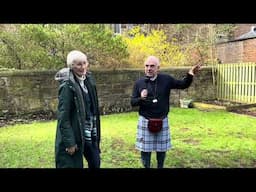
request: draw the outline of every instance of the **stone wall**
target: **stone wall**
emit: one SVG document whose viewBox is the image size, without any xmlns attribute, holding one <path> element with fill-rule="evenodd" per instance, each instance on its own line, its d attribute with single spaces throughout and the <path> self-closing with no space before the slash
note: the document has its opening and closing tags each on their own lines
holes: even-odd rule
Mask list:
<svg viewBox="0 0 256 192">
<path fill-rule="evenodd" d="M 0 72 L 0 116 L 11 115 L 18 115 L 36 113 L 42 111 L 56 113 L 57 104 L 58 102 L 57 98 L 58 84 L 54 79 L 55 71 L 18 71 L 14 72 Z M 130 98 L 135 80 L 144 75 L 144 69 L 138 70 L 127 70 L 105 71 L 92 71 L 96 80 L 100 105 L 101 114 L 106 114 L 124 112 L 135 110 L 130 105 Z M 202 69 L 199 75 L 195 77 L 191 87 L 185 90 L 172 90 L 170 100 L 172 105 L 178 105 L 181 98 L 191 98 L 195 100 L 202 100 L 215 99 L 216 88 L 213 85 L 211 69 L 207 67 Z M 162 72 L 170 74 L 177 78 L 181 78 L 190 68 L 173 68 L 171 69 L 162 69 Z"/>
</svg>

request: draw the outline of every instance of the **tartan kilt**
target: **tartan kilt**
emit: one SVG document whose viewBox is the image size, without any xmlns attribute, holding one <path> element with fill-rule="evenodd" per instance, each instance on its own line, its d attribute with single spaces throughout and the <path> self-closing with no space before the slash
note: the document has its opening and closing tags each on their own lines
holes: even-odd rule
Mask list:
<svg viewBox="0 0 256 192">
<path fill-rule="evenodd" d="M 171 148 L 170 127 L 169 129 L 168 117 L 164 118 L 163 121 L 163 127 L 161 131 L 157 133 L 151 133 L 148 129 L 148 119 L 142 116 L 139 116 L 137 128 L 137 135 L 135 148 L 141 151 L 147 152 L 158 151 L 156 152 L 161 152 L 166 151 Z"/>
</svg>

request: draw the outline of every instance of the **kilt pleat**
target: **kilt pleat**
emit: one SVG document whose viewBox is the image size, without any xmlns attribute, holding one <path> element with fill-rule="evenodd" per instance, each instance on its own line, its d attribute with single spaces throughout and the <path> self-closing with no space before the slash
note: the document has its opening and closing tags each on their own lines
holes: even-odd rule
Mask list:
<svg viewBox="0 0 256 192">
<path fill-rule="evenodd" d="M 161 131 L 157 133 L 151 133 L 148 129 L 148 119 L 142 116 L 139 116 L 137 128 L 137 135 L 135 148 L 141 151 L 147 152 L 156 151 L 160 151 L 158 152 L 165 151 L 166 151 L 171 148 L 171 143 L 170 130 L 168 121 L 168 117 L 164 118 L 163 121 L 163 127 Z"/>
</svg>

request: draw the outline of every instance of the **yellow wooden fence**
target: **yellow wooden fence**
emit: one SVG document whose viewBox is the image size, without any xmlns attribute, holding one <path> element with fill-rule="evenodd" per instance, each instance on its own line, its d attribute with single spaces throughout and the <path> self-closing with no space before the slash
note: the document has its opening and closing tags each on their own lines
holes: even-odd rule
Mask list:
<svg viewBox="0 0 256 192">
<path fill-rule="evenodd" d="M 256 63 L 230 63 L 228 64 L 217 64 L 217 99 L 244 103 L 256 103 Z"/>
</svg>

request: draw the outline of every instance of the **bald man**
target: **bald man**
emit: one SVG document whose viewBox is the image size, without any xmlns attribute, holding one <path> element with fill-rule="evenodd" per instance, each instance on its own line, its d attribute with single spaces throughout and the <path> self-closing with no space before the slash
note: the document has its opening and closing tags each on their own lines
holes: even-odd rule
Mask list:
<svg viewBox="0 0 256 192">
<path fill-rule="evenodd" d="M 183 89 L 187 88 L 191 85 L 194 75 L 199 72 L 201 65 L 199 64 L 193 66 L 182 80 L 178 80 L 167 74 L 159 73 L 160 66 L 160 62 L 158 58 L 154 56 L 150 56 L 144 61 L 145 73 L 145 77 L 138 79 L 135 83 L 131 99 L 131 106 L 139 106 L 139 116 L 137 129 L 136 148 L 138 150 L 141 152 L 141 159 L 142 163 L 145 168 L 150 168 L 151 157 L 151 153 L 156 150 L 157 168 L 163 168 L 166 154 L 166 151 L 171 148 L 171 142 L 170 129 L 168 120 L 169 106 L 169 100 L 171 89 Z"/>
</svg>

